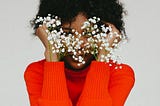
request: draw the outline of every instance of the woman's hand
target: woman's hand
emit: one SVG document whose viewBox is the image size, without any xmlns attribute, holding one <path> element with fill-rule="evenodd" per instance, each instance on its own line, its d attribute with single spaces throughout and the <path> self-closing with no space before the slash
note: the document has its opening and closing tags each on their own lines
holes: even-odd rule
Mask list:
<svg viewBox="0 0 160 106">
<path fill-rule="evenodd" d="M 105 55 L 109 54 L 109 51 L 107 51 L 103 48 L 100 50 L 99 50 L 97 58 L 97 62 L 98 61 L 104 62 L 105 60 L 104 61 L 103 56 L 107 56 Z M 120 40 L 120 38 L 115 36 L 113 36 L 112 39 L 110 39 L 108 43 L 109 43 L 109 47 L 115 48 L 114 47 L 112 44 L 113 44 L 115 39 L 119 40 L 117 42 L 117 44 Z M 115 32 L 117 32 L 119 35 L 120 33 L 120 32 L 113 24 L 107 23 L 106 24 L 110 26 L 111 26 L 113 34 Z M 106 39 L 109 39 L 109 36 L 107 36 Z"/>
<path fill-rule="evenodd" d="M 58 56 L 56 53 L 52 53 L 52 48 L 51 50 L 52 46 L 49 42 L 47 38 L 48 34 L 47 36 L 46 30 L 46 26 L 44 25 L 40 26 L 36 29 L 36 34 L 42 42 L 45 48 L 45 52 L 44 53 L 46 61 L 52 62 L 56 62 L 59 61 Z"/>
</svg>

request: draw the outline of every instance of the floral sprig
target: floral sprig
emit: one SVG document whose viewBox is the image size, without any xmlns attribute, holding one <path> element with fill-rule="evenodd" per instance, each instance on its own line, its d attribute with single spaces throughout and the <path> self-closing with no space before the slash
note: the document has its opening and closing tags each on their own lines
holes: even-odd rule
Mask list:
<svg viewBox="0 0 160 106">
<path fill-rule="evenodd" d="M 86 21 L 84 23 L 82 27 L 80 28 L 84 31 L 81 33 L 77 33 L 79 32 L 74 29 L 72 29 L 70 33 L 66 33 L 63 29 L 62 27 L 61 20 L 58 16 L 53 16 L 50 14 L 49 13 L 47 17 L 37 17 L 35 21 L 35 24 L 39 24 L 39 26 L 45 25 L 46 26 L 47 38 L 49 42 L 49 45 L 51 49 L 52 53 L 56 53 L 60 55 L 59 56 L 61 59 L 62 57 L 70 54 L 71 52 L 72 54 L 72 58 L 79 62 L 83 64 L 85 64 L 84 58 L 85 54 L 93 54 L 95 57 L 95 59 L 98 59 L 98 56 L 99 52 L 103 50 L 106 54 L 101 55 L 100 57 L 100 61 L 105 62 L 109 62 L 109 60 L 113 60 L 114 63 L 119 63 L 120 65 L 120 56 L 116 55 L 115 53 L 116 51 L 119 47 L 121 43 L 121 42 L 125 40 L 125 38 L 123 35 L 113 31 L 111 26 L 106 24 L 102 22 L 100 18 L 94 17 L 90 18 Z M 87 42 L 85 42 L 79 38 L 84 37 L 87 39 Z M 77 64 L 78 66 L 81 64 Z"/>
</svg>

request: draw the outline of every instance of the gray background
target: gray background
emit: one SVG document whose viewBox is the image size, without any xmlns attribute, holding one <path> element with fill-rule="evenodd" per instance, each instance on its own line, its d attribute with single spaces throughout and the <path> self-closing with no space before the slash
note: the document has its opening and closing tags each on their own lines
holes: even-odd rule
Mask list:
<svg viewBox="0 0 160 106">
<path fill-rule="evenodd" d="M 29 106 L 28 96 L 26 90 L 24 81 L 23 76 L 24 71 L 27 65 L 32 62 L 43 58 L 43 47 L 41 43 L 37 38 L 32 36 L 32 31 L 29 26 L 29 21 L 35 14 L 37 10 L 38 0 L 0 0 L 0 106 Z M 135 71 L 136 77 L 136 81 L 135 85 L 130 94 L 126 102 L 126 106 L 160 106 L 160 102 L 158 101 L 160 97 L 160 78 L 159 76 L 160 72 L 159 68 L 160 52 L 159 39 L 160 27 L 160 6 L 159 8 L 160 1 L 156 0 L 123 0 L 125 6 L 129 13 L 125 19 L 126 23 L 126 30 L 130 38 L 130 42 L 126 45 L 125 45 L 120 53 L 123 58 L 123 62 L 128 64 L 132 66 Z"/>
</svg>

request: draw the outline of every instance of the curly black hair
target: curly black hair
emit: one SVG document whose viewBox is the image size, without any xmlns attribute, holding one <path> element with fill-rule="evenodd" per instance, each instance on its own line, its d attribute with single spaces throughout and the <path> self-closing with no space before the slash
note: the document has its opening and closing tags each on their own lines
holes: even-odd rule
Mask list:
<svg viewBox="0 0 160 106">
<path fill-rule="evenodd" d="M 106 22 L 112 23 L 119 31 L 125 33 L 124 23 L 123 19 L 123 15 L 126 13 L 123 7 L 122 3 L 121 3 L 117 0 L 40 0 L 39 9 L 37 14 L 36 17 L 38 16 L 45 17 L 49 14 L 56 15 L 60 17 L 62 22 L 63 23 L 68 22 L 72 22 L 77 15 L 81 12 L 82 13 L 84 13 L 87 18 L 90 18 L 94 16 L 101 18 L 101 20 L 105 21 Z M 37 27 L 35 23 L 34 26 L 33 24 L 35 30 Z"/>
</svg>

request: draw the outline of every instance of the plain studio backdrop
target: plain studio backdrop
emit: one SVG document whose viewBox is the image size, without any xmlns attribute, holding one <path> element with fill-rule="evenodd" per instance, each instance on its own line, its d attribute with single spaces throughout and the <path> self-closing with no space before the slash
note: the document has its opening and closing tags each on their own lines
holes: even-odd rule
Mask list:
<svg viewBox="0 0 160 106">
<path fill-rule="evenodd" d="M 26 66 L 30 63 L 44 58 L 43 53 L 44 49 L 41 43 L 37 38 L 32 35 L 32 31 L 29 25 L 29 20 L 33 18 L 37 11 L 38 5 L 39 0 L 0 0 L 0 106 L 29 106 L 29 102 L 25 84 L 23 76 Z M 160 6 L 159 8 L 160 0 L 123 0 L 125 7 L 128 11 L 128 15 L 125 19 L 126 23 L 126 30 L 130 40 L 128 44 L 124 45 L 120 53 L 122 57 L 124 63 L 128 64 L 134 69 L 136 77 L 136 81 L 135 85 L 130 94 L 126 102 L 125 106 L 160 106 L 159 97 L 160 99 L 160 61 L 160 48 L 159 44 L 160 36 Z"/>
</svg>

